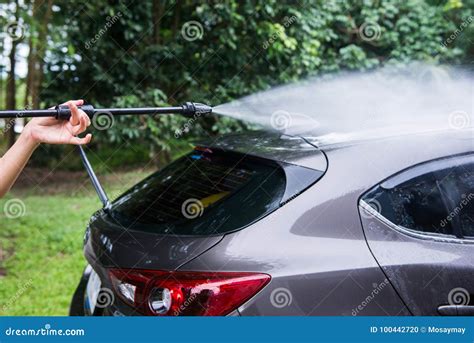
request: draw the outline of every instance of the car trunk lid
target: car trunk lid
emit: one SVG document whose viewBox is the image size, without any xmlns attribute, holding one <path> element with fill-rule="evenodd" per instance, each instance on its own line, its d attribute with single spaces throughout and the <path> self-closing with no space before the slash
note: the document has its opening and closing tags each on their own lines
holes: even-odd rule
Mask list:
<svg viewBox="0 0 474 343">
<path fill-rule="evenodd" d="M 110 216 L 99 212 L 92 220 L 86 232 L 85 249 L 86 258 L 91 262 L 99 263 L 102 267 L 111 267 L 153 269 L 176 270 L 183 264 L 198 256 L 216 244 L 222 239 L 223 235 L 205 236 L 198 237 L 194 236 L 181 236 L 166 234 L 157 234 L 127 229 L 117 222 Z"/>
<path fill-rule="evenodd" d="M 191 152 L 140 182 L 114 201 L 110 207 L 99 211 L 93 216 L 86 234 L 85 253 L 89 261 L 98 261 L 102 266 L 111 267 L 175 270 L 217 244 L 226 234 L 249 226 L 290 201 L 322 177 L 327 167 L 325 156 L 321 151 L 301 138 L 272 133 L 259 133 L 236 135 L 198 144 Z"/>
</svg>

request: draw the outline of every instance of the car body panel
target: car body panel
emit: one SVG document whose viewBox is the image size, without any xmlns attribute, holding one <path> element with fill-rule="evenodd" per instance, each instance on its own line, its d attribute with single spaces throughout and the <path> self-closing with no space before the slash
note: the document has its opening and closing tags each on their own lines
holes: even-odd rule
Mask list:
<svg viewBox="0 0 474 343">
<path fill-rule="evenodd" d="M 260 131 L 255 131 L 242 134 L 235 134 L 222 136 L 215 139 L 197 143 L 210 148 L 214 147 L 226 150 L 238 152 L 240 153 L 292 164 L 321 171 L 327 170 L 327 161 L 323 152 L 311 144 L 301 137 L 282 134 L 278 132 Z"/>
<path fill-rule="evenodd" d="M 470 294 L 474 294 L 473 270 L 474 262 L 474 241 L 470 242 L 465 241 L 452 242 L 417 238 L 406 235 L 395 229 L 388 223 L 371 214 L 366 209 L 362 209 L 362 220 L 370 247 L 388 277 L 414 315 L 439 315 L 438 306 L 448 305 L 452 296 L 452 291 L 461 288 L 465 290 Z"/>
<path fill-rule="evenodd" d="M 326 146 L 323 152 L 315 149 L 299 154 L 294 148 L 280 149 L 270 138 L 260 147 L 256 147 L 258 138 L 229 138 L 228 143 L 224 138 L 213 146 L 231 148 L 240 152 L 281 159 L 311 168 L 327 168 L 324 176 L 307 190 L 267 216 L 242 230 L 219 236 L 200 237 L 184 236 L 169 236 L 163 237 L 124 230 L 118 225 L 97 217 L 91 224 L 91 239 L 87 240 L 85 251 L 89 261 L 102 277 L 106 277 L 105 267 L 142 268 L 189 271 L 249 271 L 269 273 L 272 277 L 271 282 L 238 310 L 243 315 L 408 315 L 413 314 L 404 302 L 404 292 L 379 265 L 384 262 L 380 255 L 370 249 L 374 243 L 370 238 L 367 243 L 360 217 L 358 205 L 360 195 L 389 176 L 413 165 L 432 159 L 473 150 L 473 130 L 456 130 L 394 137 Z M 318 144 L 308 136 L 302 139 L 288 139 L 289 144 L 307 144 Z M 400 250 L 413 248 L 413 242 L 397 243 Z M 380 241 L 381 248 L 385 242 L 390 245 L 389 237 L 385 234 Z M 413 283 L 417 282 L 415 265 Z M 433 247 L 433 254 L 441 249 Z M 266 144 L 274 147 L 267 150 Z"/>
<path fill-rule="evenodd" d="M 367 246 L 358 211 L 358 199 L 367 190 L 388 176 L 415 164 L 435 158 L 472 150 L 472 131 L 465 131 L 454 136 L 450 133 L 423 134 L 385 139 L 377 144 L 365 141 L 343 146 L 335 146 L 325 151 L 330 162 L 325 176 L 303 194 L 292 201 L 286 208 L 273 213 L 246 230 L 228 235 L 217 245 L 196 259 L 184 265 L 180 270 L 219 270 L 234 271 L 238 270 L 264 272 L 272 274 L 272 282 L 247 304 L 240 309 L 242 314 L 303 315 L 313 314 L 330 315 L 334 314 L 381 315 L 402 315 L 410 313 L 392 285 L 383 288 L 383 296 L 377 297 L 360 311 L 355 310 L 386 278 Z M 289 289 L 293 296 L 292 305 L 282 308 L 271 306 L 271 293 L 281 287 Z"/>
<path fill-rule="evenodd" d="M 467 305 L 474 292 L 474 239 L 470 237 L 460 237 L 422 233 L 397 226 L 384 217 L 361 199 L 360 204 L 361 218 L 368 242 L 371 249 L 387 276 L 403 298 L 406 304 L 415 315 L 440 315 L 439 307 L 446 305 Z M 445 162 L 462 160 L 466 163 L 474 161 L 474 154 L 451 155 L 449 159 L 440 160 Z M 470 194 L 464 194 L 466 205 L 474 194 L 472 189 Z M 402 176 L 399 174 L 383 182 L 388 184 Z M 432 166 L 444 166 L 437 160 L 433 160 L 437 163 L 428 163 Z M 452 208 L 451 214 L 460 209 L 459 204 Z M 411 167 L 406 174 L 410 174 L 417 167 Z M 423 171 L 431 170 L 424 163 Z M 469 313 L 474 313 L 472 305 Z M 454 219 L 452 225 L 458 225 Z"/>
<path fill-rule="evenodd" d="M 186 262 L 194 258 L 216 244 L 222 239 L 223 235 L 192 237 L 194 236 L 160 235 L 126 229 L 118 223 L 110 216 L 102 214 L 97 214 L 89 225 L 84 250 L 87 260 L 93 265 L 99 264 L 102 268 L 109 267 L 153 269 L 174 270 Z"/>
</svg>

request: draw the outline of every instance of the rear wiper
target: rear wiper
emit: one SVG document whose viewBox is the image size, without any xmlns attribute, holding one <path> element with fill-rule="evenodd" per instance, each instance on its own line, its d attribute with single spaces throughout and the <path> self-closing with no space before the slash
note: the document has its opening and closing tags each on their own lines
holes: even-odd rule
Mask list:
<svg viewBox="0 0 474 343">
<path fill-rule="evenodd" d="M 91 105 L 88 104 L 77 107 L 82 110 L 92 119 L 96 115 L 106 114 L 110 116 L 129 115 L 151 115 L 174 114 L 180 114 L 187 117 L 192 117 L 206 115 L 212 113 L 212 107 L 201 103 L 186 102 L 183 105 L 174 107 L 154 107 L 132 108 L 112 108 L 96 109 Z M 0 119 L 11 118 L 44 117 L 54 117 L 57 119 L 68 120 L 71 115 L 68 105 L 59 105 L 54 108 L 46 110 L 12 110 L 0 111 Z M 87 172 L 93 186 L 103 206 L 104 211 L 108 212 L 111 205 L 110 201 L 105 191 L 97 177 L 92 167 L 82 146 L 78 146 L 78 150 L 83 164 Z"/>
</svg>

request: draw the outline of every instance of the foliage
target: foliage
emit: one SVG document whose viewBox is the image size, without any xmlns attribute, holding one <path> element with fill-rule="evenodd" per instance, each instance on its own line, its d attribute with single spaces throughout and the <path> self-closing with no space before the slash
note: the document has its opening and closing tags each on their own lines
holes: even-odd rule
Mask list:
<svg viewBox="0 0 474 343">
<path fill-rule="evenodd" d="M 303 1 L 299 2 L 259 1 L 229 1 L 222 3 L 167 2 L 167 12 L 159 22 L 163 40 L 158 44 L 150 44 L 153 22 L 151 2 L 119 2 L 114 5 L 109 1 L 102 0 L 92 3 L 84 1 L 78 17 L 67 19 L 66 23 L 69 40 L 63 44 L 59 43 L 53 51 L 50 67 L 62 65 L 63 69 L 49 72 L 52 78 L 59 77 L 49 88 L 51 92 L 64 91 L 64 83 L 71 84 L 71 95 L 86 92 L 90 101 L 110 103 L 115 95 L 131 95 L 140 90 L 158 87 L 169 97 L 172 103 L 195 98 L 216 104 L 279 83 L 291 81 L 314 73 L 347 69 L 365 69 L 388 61 L 429 60 L 448 62 L 459 61 L 462 52 L 454 47 L 444 49 L 441 42 L 456 29 L 456 18 L 446 18 L 445 13 L 458 10 L 459 4 L 451 0 L 445 6 L 430 4 L 422 0 L 398 1 Z M 203 28 L 202 40 L 186 41 L 179 28 L 189 20 L 199 21 Z M 87 50 L 83 44 L 102 29 L 106 19 L 120 12 L 123 16 Z M 365 23 L 374 23 L 380 26 L 380 38 L 371 42 L 363 39 L 357 30 Z M 264 43 L 276 35 L 275 41 L 264 48 Z M 290 19 L 295 18 L 289 25 L 282 25 Z M 66 1 L 63 10 L 70 6 Z"/>
<path fill-rule="evenodd" d="M 229 0 L 224 2 L 180 1 L 175 0 L 155 1 L 98 0 L 93 2 L 84 0 L 69 1 L 57 0 L 54 7 L 54 24 L 51 28 L 42 98 L 46 105 L 63 99 L 81 97 L 96 105 L 111 106 L 143 106 L 174 104 L 192 100 L 216 105 L 278 84 L 290 82 L 310 75 L 347 70 L 365 70 L 385 64 L 403 63 L 414 60 L 429 61 L 435 63 L 464 63 L 473 59 L 472 25 L 468 25 L 452 42 L 446 44 L 447 39 L 473 14 L 473 0 L 375 0 L 353 1 L 335 0 L 325 1 Z M 146 143 L 153 155 L 162 154 L 165 161 L 174 142 L 173 136 L 185 123 L 181 117 L 157 117 L 153 118 L 120 118 L 110 130 L 96 133 L 96 143 L 109 142 L 119 145 L 125 140 L 131 144 Z M 227 131 L 246 128 L 235 121 L 199 118 L 185 138 L 214 135 Z M 198 23 L 198 35 L 189 40 L 184 28 L 192 21 Z"/>
</svg>

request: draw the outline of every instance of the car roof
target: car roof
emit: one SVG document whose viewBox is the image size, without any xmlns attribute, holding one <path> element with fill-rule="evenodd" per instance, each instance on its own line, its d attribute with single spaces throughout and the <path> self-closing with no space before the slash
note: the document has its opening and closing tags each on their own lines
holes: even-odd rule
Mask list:
<svg viewBox="0 0 474 343">
<path fill-rule="evenodd" d="M 323 171 L 327 171 L 328 167 L 345 169 L 349 174 L 351 169 L 357 165 L 369 175 L 373 173 L 375 177 L 387 176 L 416 164 L 435 159 L 474 151 L 474 129 L 460 129 L 458 130 L 444 130 L 402 134 L 369 140 L 365 139 L 349 141 L 337 144 L 328 144 L 319 146 L 319 138 L 294 136 L 284 134 L 274 131 L 254 131 L 223 135 L 216 138 L 202 141 L 195 145 L 234 151 L 248 155 L 294 164 Z"/>
<path fill-rule="evenodd" d="M 240 133 L 223 135 L 214 138 L 196 142 L 196 145 L 211 148 L 234 151 L 239 153 L 282 162 L 294 164 L 305 167 L 322 171 L 326 171 L 327 165 L 326 158 L 322 151 L 312 144 L 308 142 L 302 137 L 287 135 L 274 131 L 257 130 L 259 131 L 251 131 Z"/>
<path fill-rule="evenodd" d="M 360 141 L 353 144 L 335 145 L 325 148 L 324 152 L 328 159 L 328 168 L 325 175 L 317 185 L 321 186 L 325 183 L 330 184 L 334 197 L 351 194 L 352 202 L 374 186 L 403 171 L 423 163 L 448 157 L 454 157 L 467 154 L 474 154 L 474 130 L 460 130 L 456 132 L 442 132 L 405 135 L 370 141 Z"/>
</svg>

